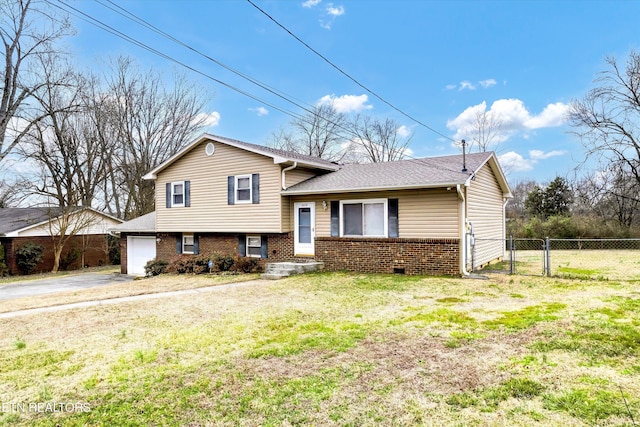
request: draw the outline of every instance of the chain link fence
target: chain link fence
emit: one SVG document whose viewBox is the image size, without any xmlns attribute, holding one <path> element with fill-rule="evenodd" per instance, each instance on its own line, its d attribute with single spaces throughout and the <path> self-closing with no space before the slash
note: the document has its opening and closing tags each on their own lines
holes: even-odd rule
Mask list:
<svg viewBox="0 0 640 427">
<path fill-rule="evenodd" d="M 505 240 L 499 239 L 468 239 L 470 250 L 468 258 L 468 270 L 475 272 L 498 272 L 510 274 L 549 276 L 584 279 L 640 281 L 640 239 L 532 239 L 510 238 Z M 492 260 L 483 259 L 475 254 L 486 252 L 486 246 L 496 247 L 497 241 L 503 248 L 503 256 Z"/>
</svg>

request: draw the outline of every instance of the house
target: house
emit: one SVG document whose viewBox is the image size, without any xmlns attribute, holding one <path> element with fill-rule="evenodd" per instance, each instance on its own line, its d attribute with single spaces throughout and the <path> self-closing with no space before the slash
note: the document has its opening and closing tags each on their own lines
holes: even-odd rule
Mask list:
<svg viewBox="0 0 640 427">
<path fill-rule="evenodd" d="M 71 211 L 53 207 L 36 207 L 32 208 L 0 208 L 0 244 L 4 249 L 6 265 L 10 274 L 16 274 L 20 273 L 16 260 L 16 251 L 25 244 L 30 242 L 44 247 L 43 260 L 36 266 L 36 271 L 51 271 L 54 261 L 54 237 L 60 235 L 60 229 L 64 230 L 69 239 L 65 244 L 61 255 L 61 259 L 66 269 L 79 268 L 86 266 L 106 265 L 110 263 L 107 229 L 122 223 L 119 219 L 90 208 L 78 208 Z"/>
<path fill-rule="evenodd" d="M 155 231 L 157 259 L 169 260 L 176 255 L 220 252 L 260 258 L 266 261 L 315 260 L 324 261 L 326 270 L 346 270 L 364 272 L 449 275 L 465 274 L 471 258 L 471 230 L 476 240 L 493 238 L 473 252 L 475 265 L 501 258 L 504 253 L 505 223 L 504 206 L 512 194 L 494 153 L 481 153 L 380 163 L 341 165 L 321 159 L 217 136 L 204 134 L 143 177 L 155 181 L 156 193 Z"/>
<path fill-rule="evenodd" d="M 141 276 L 145 275 L 145 266 L 148 261 L 153 260 L 156 256 L 156 239 L 155 212 L 150 213 L 123 223 L 110 229 L 110 232 L 120 235 L 120 247 L 121 273 Z"/>
</svg>

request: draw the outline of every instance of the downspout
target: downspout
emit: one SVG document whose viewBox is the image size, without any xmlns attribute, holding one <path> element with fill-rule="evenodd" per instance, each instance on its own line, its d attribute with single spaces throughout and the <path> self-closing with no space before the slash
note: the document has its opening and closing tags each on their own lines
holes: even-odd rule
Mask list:
<svg viewBox="0 0 640 427">
<path fill-rule="evenodd" d="M 467 218 L 466 217 L 466 199 L 463 191 L 460 184 L 456 186 L 458 195 L 461 201 L 460 208 L 459 222 L 460 230 L 460 240 L 462 244 L 462 248 L 461 271 L 463 276 L 468 276 L 471 274 L 466 270 L 467 254 L 466 227 Z"/>
<path fill-rule="evenodd" d="M 294 162 L 293 165 L 290 166 L 282 170 L 281 182 L 281 186 L 283 190 L 286 190 L 287 189 L 285 177 L 285 173 L 288 171 L 295 169 L 297 166 L 297 162 Z"/>
<path fill-rule="evenodd" d="M 506 206 L 509 201 L 509 198 L 504 197 L 503 200 L 504 200 L 503 207 L 503 240 L 507 241 L 505 240 L 507 239 L 506 232 Z M 505 255 L 505 250 L 503 248 L 503 259 Z"/>
</svg>

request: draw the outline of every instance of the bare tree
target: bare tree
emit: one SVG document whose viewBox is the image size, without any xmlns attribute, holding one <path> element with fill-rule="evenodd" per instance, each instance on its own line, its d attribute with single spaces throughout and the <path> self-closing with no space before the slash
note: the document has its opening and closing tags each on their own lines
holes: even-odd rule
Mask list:
<svg viewBox="0 0 640 427">
<path fill-rule="evenodd" d="M 468 140 L 470 146 L 470 150 L 476 150 L 479 152 L 485 152 L 491 149 L 496 150 L 499 142 L 498 138 L 501 132 L 503 125 L 502 121 L 494 112 L 484 110 L 477 110 L 473 118 L 473 131 Z"/>
<path fill-rule="evenodd" d="M 401 126 L 392 119 L 388 118 L 384 121 L 368 116 L 362 116 L 357 114 L 349 126 L 355 136 L 352 140 L 352 151 L 355 155 L 357 161 L 374 162 L 385 162 L 389 161 L 400 160 L 406 156 L 408 148 L 411 138 L 404 138 L 399 135 L 398 130 Z"/>
<path fill-rule="evenodd" d="M 343 158 L 346 151 L 343 145 L 348 139 L 344 136 L 347 128 L 347 115 L 337 112 L 333 106 L 328 104 L 322 104 L 313 108 L 311 112 L 301 117 L 295 118 L 290 122 L 292 132 L 281 131 L 273 136 L 273 145 L 278 148 L 333 161 L 339 161 Z"/>
<path fill-rule="evenodd" d="M 596 160 L 606 168 L 610 165 L 626 170 L 631 178 L 640 184 L 640 52 L 632 50 L 625 65 L 622 69 L 614 57 L 605 58 L 609 69 L 600 73 L 594 81 L 598 86 L 587 93 L 583 99 L 573 101 L 570 106 L 569 117 L 571 125 L 576 129 L 575 134 L 579 136 L 587 151 L 587 159 Z"/>
<path fill-rule="evenodd" d="M 206 116 L 200 113 L 209 97 L 204 89 L 188 81 L 185 75 L 176 75 L 169 85 L 162 76 L 150 70 L 140 70 L 131 58 L 121 57 L 114 62 L 103 93 L 94 95 L 94 123 L 104 151 L 109 153 L 112 163 L 108 166 L 109 174 L 103 193 L 112 199 L 106 203 L 111 214 L 126 219 L 136 217 L 154 211 L 154 189 L 152 182 L 143 180 L 142 176 L 185 146 L 206 125 Z"/>
<path fill-rule="evenodd" d="M 0 0 L 0 36 L 4 49 L 4 56 L 0 70 L 1 97 L 0 102 L 0 161 L 6 157 L 29 131 L 32 126 L 44 117 L 39 109 L 33 109 L 33 96 L 51 82 L 47 82 L 43 75 L 44 67 L 54 64 L 49 58 L 60 54 L 60 50 L 55 47 L 55 42 L 71 32 L 68 18 L 51 10 L 44 2 L 28 0 Z"/>
<path fill-rule="evenodd" d="M 512 197 L 506 206 L 506 216 L 511 219 L 524 218 L 527 216 L 527 211 L 525 204 L 527 197 L 536 187 L 539 187 L 537 182 L 532 180 L 525 180 L 518 182 L 512 186 Z"/>
</svg>

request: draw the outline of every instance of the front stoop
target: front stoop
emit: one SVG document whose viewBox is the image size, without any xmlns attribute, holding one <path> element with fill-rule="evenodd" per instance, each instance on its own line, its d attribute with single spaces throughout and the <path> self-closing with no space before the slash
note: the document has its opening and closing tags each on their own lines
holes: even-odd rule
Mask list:
<svg viewBox="0 0 640 427">
<path fill-rule="evenodd" d="M 265 272 L 259 276 L 263 279 L 275 280 L 291 276 L 297 274 L 302 274 L 314 271 L 320 271 L 324 269 L 324 262 L 318 261 L 311 262 L 288 262 L 266 263 Z"/>
</svg>

